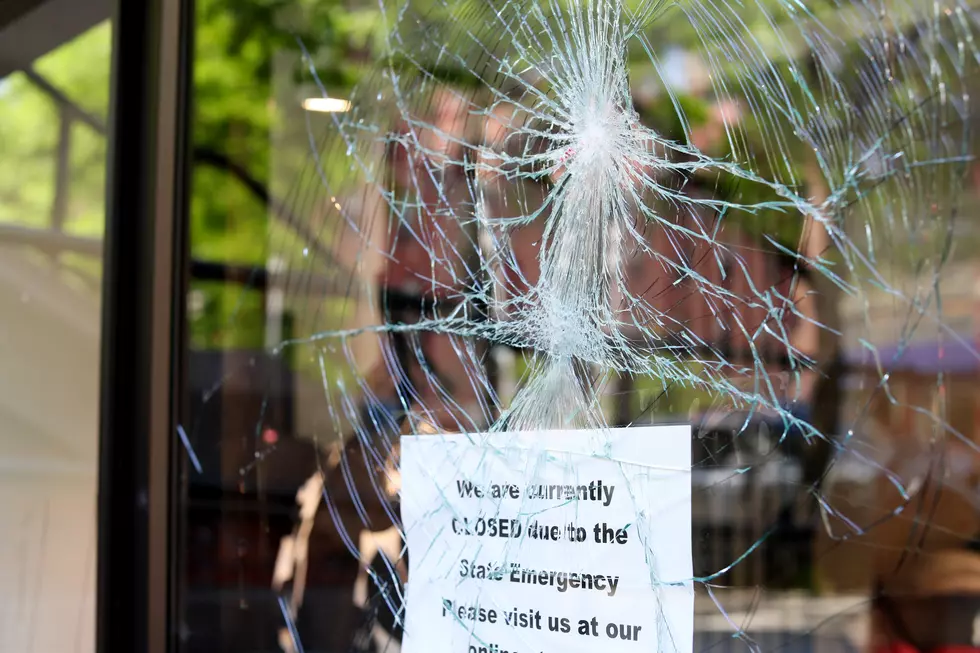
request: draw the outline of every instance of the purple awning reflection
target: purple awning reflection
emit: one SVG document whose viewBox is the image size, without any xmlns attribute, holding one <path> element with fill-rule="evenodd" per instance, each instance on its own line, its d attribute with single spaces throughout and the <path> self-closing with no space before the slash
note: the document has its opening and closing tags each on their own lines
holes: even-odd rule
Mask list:
<svg viewBox="0 0 980 653">
<path fill-rule="evenodd" d="M 942 372 L 958 374 L 971 373 L 980 370 L 980 346 L 970 337 L 963 336 L 956 338 L 951 336 L 945 338 L 941 344 L 937 341 L 910 343 L 902 346 L 899 342 L 877 347 L 877 357 L 885 371 L 890 372 L 904 371 L 925 374 Z M 875 365 L 875 357 L 873 352 L 864 347 L 857 347 L 849 350 L 846 357 L 849 365 L 855 367 L 871 367 Z"/>
</svg>

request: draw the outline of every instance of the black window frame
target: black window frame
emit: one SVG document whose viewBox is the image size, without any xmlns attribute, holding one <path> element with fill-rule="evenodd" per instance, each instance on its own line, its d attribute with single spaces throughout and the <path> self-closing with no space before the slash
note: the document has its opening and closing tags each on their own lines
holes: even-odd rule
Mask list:
<svg viewBox="0 0 980 653">
<path fill-rule="evenodd" d="M 181 414 L 185 350 L 185 303 L 187 280 L 188 155 L 193 22 L 193 0 L 114 0 L 113 31 L 102 322 L 96 629 L 96 650 L 100 653 L 162 652 L 176 650 L 179 640 L 177 620 L 180 523 L 177 508 L 183 464 L 176 427 Z"/>
</svg>

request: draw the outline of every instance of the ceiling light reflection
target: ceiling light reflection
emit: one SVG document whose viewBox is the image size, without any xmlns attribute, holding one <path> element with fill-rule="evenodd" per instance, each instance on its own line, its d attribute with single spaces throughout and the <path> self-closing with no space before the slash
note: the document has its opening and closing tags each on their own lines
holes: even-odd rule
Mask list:
<svg viewBox="0 0 980 653">
<path fill-rule="evenodd" d="M 319 112 L 345 112 L 349 110 L 351 105 L 349 101 L 337 98 L 321 97 L 306 98 L 302 104 L 303 108 L 308 111 Z"/>
</svg>

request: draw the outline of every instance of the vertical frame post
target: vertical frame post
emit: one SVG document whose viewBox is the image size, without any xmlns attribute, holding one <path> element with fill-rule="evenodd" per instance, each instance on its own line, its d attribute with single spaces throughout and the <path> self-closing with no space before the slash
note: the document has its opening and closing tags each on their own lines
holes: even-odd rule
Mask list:
<svg viewBox="0 0 980 653">
<path fill-rule="evenodd" d="M 185 300 L 187 139 L 191 29 L 191 0 L 117 0 L 113 17 L 113 48 L 103 300 L 98 528 L 97 649 L 101 653 L 163 653 L 176 648 L 176 535 L 175 502 L 180 459 L 177 455 L 176 421 L 180 408 Z"/>
</svg>

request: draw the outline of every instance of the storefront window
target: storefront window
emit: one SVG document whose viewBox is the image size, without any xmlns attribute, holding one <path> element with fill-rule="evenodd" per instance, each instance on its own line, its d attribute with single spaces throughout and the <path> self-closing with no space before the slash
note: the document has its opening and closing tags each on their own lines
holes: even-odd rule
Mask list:
<svg viewBox="0 0 980 653">
<path fill-rule="evenodd" d="M 974 113 L 977 16 L 964 6 L 924 3 L 802 5 L 774 0 L 754 4 L 625 2 L 491 3 L 349 3 L 196 1 L 193 12 L 186 374 L 181 394 L 176 633 L 183 651 L 419 651 L 792 649 L 885 650 L 901 641 L 919 650 L 972 644 L 975 588 L 962 578 L 978 566 L 975 419 L 976 346 Z"/>
<path fill-rule="evenodd" d="M 0 512 L 0 626 L 0 650 L 141 650 L 143 644 L 186 651 L 505 653 L 535 651 L 835 650 L 876 653 L 976 648 L 980 561 L 975 390 L 978 366 L 976 91 L 980 18 L 972 8 L 945 0 L 871 3 L 585 1 L 525 2 L 170 0 L 94 17 L 87 1 L 59 14 L 51 0 L 30 11 L 0 9 Z"/>
</svg>

